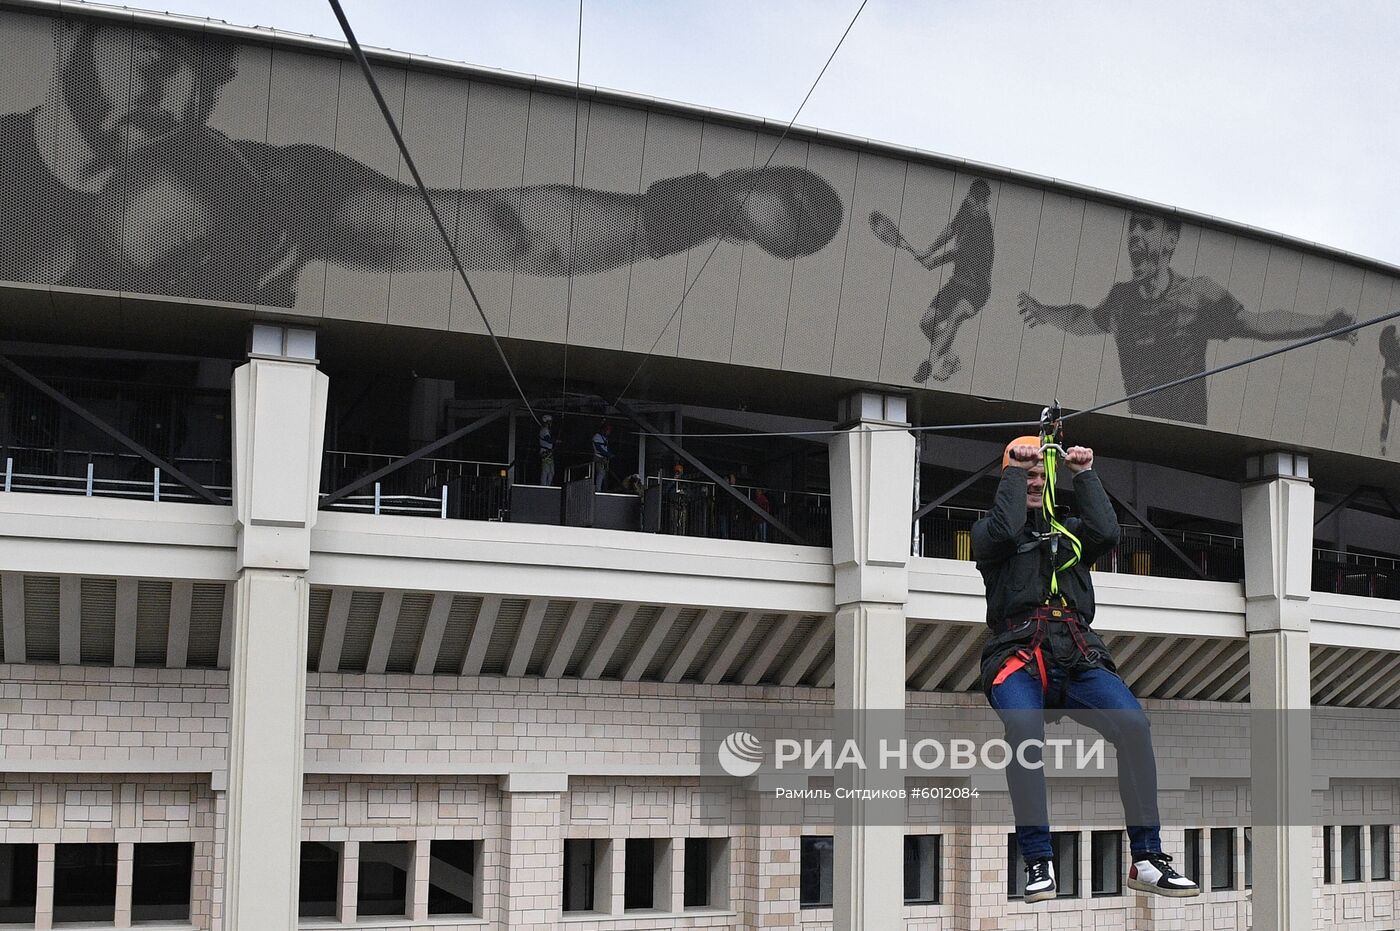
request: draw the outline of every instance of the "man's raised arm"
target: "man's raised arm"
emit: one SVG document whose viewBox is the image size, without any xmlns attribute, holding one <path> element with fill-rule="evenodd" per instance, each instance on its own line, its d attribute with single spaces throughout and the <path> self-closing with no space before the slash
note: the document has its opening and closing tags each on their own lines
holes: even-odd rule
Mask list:
<svg viewBox="0 0 1400 931">
<path fill-rule="evenodd" d="M 646 258 L 674 254 L 719 237 L 752 242 L 781 259 L 809 255 L 828 244 L 841 224 L 845 207 L 827 181 L 805 169 L 779 165 L 766 170 L 742 169 L 713 176 L 701 173 L 660 180 L 641 193 L 609 192 L 554 184 L 495 189 L 434 189 L 429 193 L 467 269 L 507 270 L 542 275 L 596 272 Z M 268 154 L 270 179 L 311 188 L 325 209 L 317 218 L 287 218 L 304 258 L 318 258 L 368 270 L 450 268 L 450 258 L 417 187 L 388 178 L 350 157 L 318 146 L 279 147 Z"/>
<path fill-rule="evenodd" d="M 1029 326 L 1033 328 L 1042 324 L 1051 324 L 1075 335 L 1093 335 L 1107 332 L 1100 322 L 1104 317 L 1105 303 L 1094 309 L 1081 304 L 1058 305 L 1048 305 L 1038 302 L 1023 290 L 1018 297 L 1018 311 Z"/>
<path fill-rule="evenodd" d="M 1027 509 L 1027 463 L 1014 462 L 1003 471 L 992 508 L 975 523 L 971 531 L 973 556 L 977 562 L 1000 561 L 1013 555 L 1018 545 L 1018 538 L 1026 523 Z"/>
<path fill-rule="evenodd" d="M 1115 512 L 1097 472 L 1092 471 L 1093 451 L 1086 447 L 1075 446 L 1066 451 L 1065 464 L 1074 476 L 1074 492 L 1081 522 L 1079 532 L 1082 549 L 1081 560 L 1086 565 L 1090 565 L 1117 543 L 1120 537 L 1120 529 Z"/>
</svg>

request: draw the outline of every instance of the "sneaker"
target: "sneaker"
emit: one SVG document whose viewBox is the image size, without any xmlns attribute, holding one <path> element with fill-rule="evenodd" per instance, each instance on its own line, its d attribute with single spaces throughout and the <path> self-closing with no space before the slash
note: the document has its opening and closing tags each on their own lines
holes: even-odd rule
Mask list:
<svg viewBox="0 0 1400 931">
<path fill-rule="evenodd" d="M 932 364 L 930 360 L 924 360 L 918 367 L 914 376 L 914 380 L 918 383 L 923 383 L 927 381 L 932 371 Z"/>
<path fill-rule="evenodd" d="M 1026 880 L 1024 898 L 1025 903 L 1031 903 L 1056 898 L 1057 890 L 1053 864 L 1050 859 L 1040 859 L 1026 865 Z"/>
<path fill-rule="evenodd" d="M 1168 855 L 1159 852 L 1147 854 L 1144 859 L 1135 860 L 1129 870 L 1127 881 L 1129 887 L 1137 890 L 1170 897 L 1189 897 L 1199 895 L 1201 891 L 1197 883 L 1181 875 L 1170 865 L 1172 858 Z"/>
</svg>

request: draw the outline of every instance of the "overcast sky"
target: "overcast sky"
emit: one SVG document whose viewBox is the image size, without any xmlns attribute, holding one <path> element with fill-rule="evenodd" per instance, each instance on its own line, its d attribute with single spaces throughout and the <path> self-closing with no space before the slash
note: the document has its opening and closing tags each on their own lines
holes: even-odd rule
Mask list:
<svg viewBox="0 0 1400 931">
<path fill-rule="evenodd" d="M 1400 84 L 1400 5 L 1393 0 L 1157 0 L 871 0 L 798 122 L 1047 175 L 1211 214 L 1400 264 L 1400 181 L 1387 154 L 1400 148 L 1400 110 L 1392 100 Z M 709 0 L 702 3 L 655 0 L 583 0 L 582 82 L 788 121 L 858 5 L 860 0 Z M 578 23 L 578 0 L 342 0 L 362 43 L 573 81 Z M 176 12 L 341 38 L 327 3 L 307 0 L 160 0 L 159 6 Z"/>
</svg>

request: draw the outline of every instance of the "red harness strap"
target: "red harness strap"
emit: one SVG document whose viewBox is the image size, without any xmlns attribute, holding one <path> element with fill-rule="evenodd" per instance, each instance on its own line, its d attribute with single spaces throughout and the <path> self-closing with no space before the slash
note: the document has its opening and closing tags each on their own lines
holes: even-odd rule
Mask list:
<svg viewBox="0 0 1400 931">
<path fill-rule="evenodd" d="M 1008 657 L 993 681 L 993 686 L 1000 685 L 1016 671 L 1026 666 L 1034 659 L 1041 684 L 1043 693 L 1048 691 L 1048 673 L 1043 654 L 1042 645 L 1045 633 L 1046 616 L 1038 608 L 1029 618 L 1037 625 L 1029 645 Z"/>
<path fill-rule="evenodd" d="M 1053 622 L 1063 622 L 1068 626 L 1073 640 L 1081 655 L 1087 656 L 1090 651 L 1079 622 L 1078 612 L 1071 608 L 1048 605 L 1043 605 L 1030 612 L 1028 620 L 1037 624 L 1029 645 L 1018 650 L 1006 659 L 993 681 L 993 686 L 999 685 L 1017 671 L 1028 666 L 1034 660 L 1040 680 L 1043 693 L 1048 691 L 1048 672 L 1043 654 L 1042 645 L 1046 632 L 1046 624 Z"/>
</svg>

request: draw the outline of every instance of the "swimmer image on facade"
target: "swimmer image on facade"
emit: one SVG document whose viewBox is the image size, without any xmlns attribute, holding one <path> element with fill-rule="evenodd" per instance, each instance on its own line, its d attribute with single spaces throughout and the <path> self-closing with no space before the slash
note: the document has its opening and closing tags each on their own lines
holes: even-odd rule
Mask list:
<svg viewBox="0 0 1400 931">
<path fill-rule="evenodd" d="M 568 80 L 394 51 L 369 6 L 324 0 L 325 37 L 97 3 L 0 0 L 0 926 L 278 931 L 334 929 L 1101 931 L 1391 931 L 1400 890 L 1400 463 L 1400 268 L 1345 250 L 1111 192 L 991 165 L 819 128 L 800 102 L 769 119 L 590 84 L 591 1 L 570 10 Z M 817 103 L 868 44 L 880 5 L 852 2 L 813 60 L 780 61 Z M 444 48 L 465 45 L 476 18 L 441 25 Z"/>
</svg>

